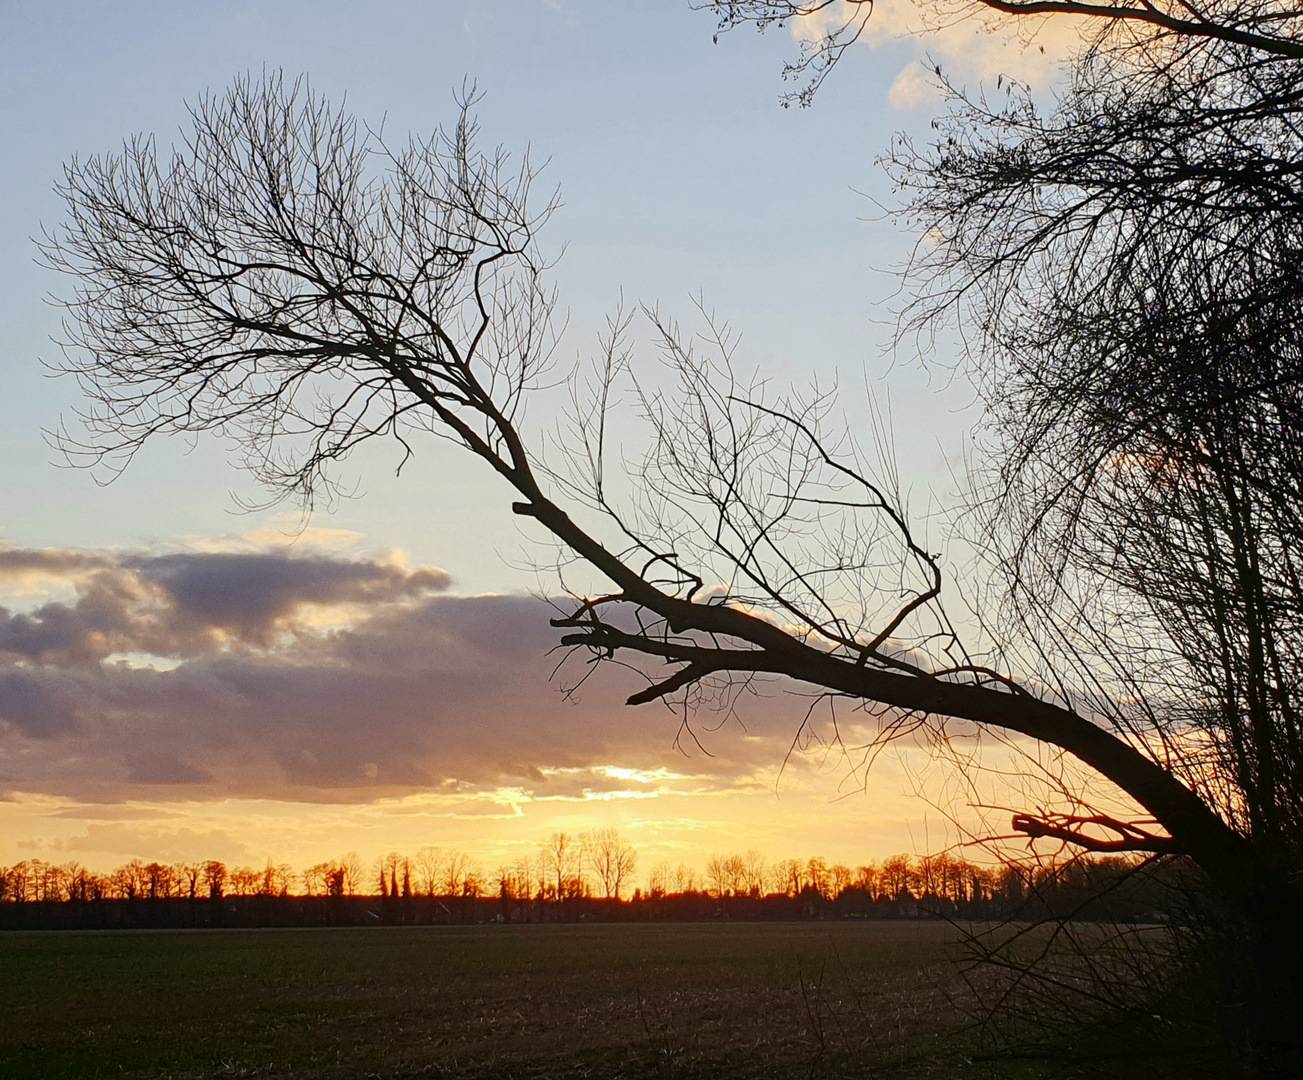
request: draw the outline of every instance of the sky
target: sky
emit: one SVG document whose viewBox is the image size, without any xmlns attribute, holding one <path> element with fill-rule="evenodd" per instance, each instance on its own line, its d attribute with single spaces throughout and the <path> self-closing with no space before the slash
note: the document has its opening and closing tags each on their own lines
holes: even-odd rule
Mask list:
<svg viewBox="0 0 1303 1080">
<path fill-rule="evenodd" d="M 392 448 L 366 450 L 342 474 L 355 495 L 306 519 L 292 506 L 243 509 L 265 496 L 220 442 L 158 441 L 113 483 L 62 463 L 44 436 L 78 407 L 78 387 L 41 364 L 57 359 L 61 313 L 47 301 L 68 285 L 39 265 L 33 239 L 62 219 L 55 185 L 70 158 L 113 151 L 138 131 L 176 139 L 190 101 L 263 69 L 308 74 L 314 88 L 389 133 L 428 132 L 455 119 L 455 91 L 474 81 L 484 142 L 530 153 L 563 203 L 543 235 L 564 312 L 563 357 L 591 355 L 604 318 L 619 305 L 649 304 L 690 319 L 694 296 L 741 334 L 740 363 L 779 383 L 838 382 L 849 425 L 865 423 L 867 393 L 888 405 L 902 474 L 915 507 L 946 501 L 975 412 L 963 382 L 892 347 L 891 311 L 899 267 L 913 242 L 878 161 L 896 130 L 925 136 L 938 104 L 926 72 L 937 62 L 972 87 L 1008 73 L 1049 86 L 1069 41 L 1058 27 L 1029 43 L 967 23 L 919 36 L 908 5 L 885 6 L 808 110 L 780 108 L 781 71 L 808 25 L 713 37 L 714 20 L 681 0 L 503 0 L 499 2 L 45 2 L 0 4 L 0 465 L 0 864 L 33 857 L 106 869 L 133 858 L 307 865 L 344 854 L 455 846 L 491 868 L 532 850 L 552 832 L 616 826 L 638 847 L 644 869 L 660 859 L 700 866 L 712 854 L 757 848 L 774 859 L 818 854 L 850 865 L 945 844 L 944 803 L 948 780 L 915 747 L 882 756 L 869 773 L 816 738 L 789 749 L 810 701 L 795 688 L 773 685 L 732 718 L 696 717 L 693 740 L 666 706 L 623 707 L 630 676 L 604 671 L 568 695 L 580 672 L 557 666 L 540 558 L 490 475 L 440 443 L 425 444 L 399 476 Z M 849 745 L 868 739 L 871 719 L 854 713 L 840 727 Z"/>
</svg>

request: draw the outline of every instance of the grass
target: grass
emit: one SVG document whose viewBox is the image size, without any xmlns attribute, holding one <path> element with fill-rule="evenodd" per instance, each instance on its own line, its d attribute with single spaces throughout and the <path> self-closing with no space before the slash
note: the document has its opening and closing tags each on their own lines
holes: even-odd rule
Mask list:
<svg viewBox="0 0 1303 1080">
<path fill-rule="evenodd" d="M 289 930 L 12 933 L 0 936 L 0 1076 L 34 1080 L 97 1077 L 318 1077 L 499 1076 L 506 1077 L 879 1076 L 952 1075 L 962 1064 L 959 1014 L 946 996 L 948 926 L 933 922 L 877 922 L 849 924 L 634 924 Z"/>
</svg>

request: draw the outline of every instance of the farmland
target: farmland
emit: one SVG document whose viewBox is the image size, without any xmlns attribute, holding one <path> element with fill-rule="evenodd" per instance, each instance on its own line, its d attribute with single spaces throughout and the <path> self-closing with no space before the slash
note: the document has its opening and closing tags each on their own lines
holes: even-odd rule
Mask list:
<svg viewBox="0 0 1303 1080">
<path fill-rule="evenodd" d="M 954 929 L 934 920 L 882 922 L 574 925 L 85 933 L 9 933 L 0 938 L 0 1076 L 25 1078 L 255 1076 L 259 1077 L 556 1076 L 906 1076 L 969 1074 L 962 1057 L 964 1014 L 949 994 L 959 985 L 946 953 Z"/>
</svg>

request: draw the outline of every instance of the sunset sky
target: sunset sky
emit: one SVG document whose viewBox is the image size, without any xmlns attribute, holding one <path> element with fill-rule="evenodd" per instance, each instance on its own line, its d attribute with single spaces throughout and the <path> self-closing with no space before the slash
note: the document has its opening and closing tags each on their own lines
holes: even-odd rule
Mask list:
<svg viewBox="0 0 1303 1080">
<path fill-rule="evenodd" d="M 424 133 L 455 118 L 454 90 L 475 80 L 484 142 L 532 152 L 564 203 L 542 237 L 569 320 L 560 352 L 583 356 L 621 297 L 689 316 L 696 296 L 743 334 L 740 363 L 781 381 L 839 381 L 849 423 L 863 422 L 865 387 L 890 408 L 903 477 L 920 514 L 954 488 L 972 392 L 889 348 L 893 274 L 914 239 L 890 213 L 894 197 L 877 161 L 899 129 L 925 136 L 937 103 L 923 61 L 942 64 L 969 86 L 1009 71 L 1043 88 L 1054 78 L 1056 51 L 965 25 L 928 38 L 904 35 L 906 6 L 886 11 L 807 110 L 779 108 L 781 64 L 797 54 L 791 28 L 713 38 L 714 20 L 681 0 L 503 0 L 499 2 L 10 2 L 0 9 L 0 371 L 0 864 L 33 857 L 106 869 L 130 859 L 310 862 L 432 845 L 461 848 L 490 869 L 534 848 L 550 833 L 616 825 L 638 847 L 644 871 L 660 858 L 701 866 L 712 853 L 758 848 L 774 859 L 818 854 L 851 864 L 943 846 L 946 819 L 913 792 L 948 790 L 917 749 L 882 756 L 866 778 L 853 760 L 810 741 L 786 757 L 808 701 L 797 688 L 774 683 L 735 719 L 694 718 L 698 747 L 666 706 L 623 707 L 636 682 L 612 668 L 566 697 L 579 672 L 557 667 L 542 556 L 510 517 L 508 495 L 464 455 L 432 441 L 397 478 L 393 449 L 376 447 L 348 462 L 343 476 L 358 494 L 304 522 L 293 507 L 241 510 L 264 496 L 218 441 L 155 443 L 112 485 L 60 465 L 41 434 L 78 406 L 78 387 L 41 367 L 56 356 L 60 313 L 43 299 L 68 285 L 38 265 L 32 240 L 63 215 L 53 187 L 70 157 L 112 151 L 137 131 L 174 139 L 188 102 L 246 72 L 308 73 L 315 88 L 391 134 Z M 850 712 L 840 730 L 849 745 L 868 738 L 868 719 Z"/>
</svg>

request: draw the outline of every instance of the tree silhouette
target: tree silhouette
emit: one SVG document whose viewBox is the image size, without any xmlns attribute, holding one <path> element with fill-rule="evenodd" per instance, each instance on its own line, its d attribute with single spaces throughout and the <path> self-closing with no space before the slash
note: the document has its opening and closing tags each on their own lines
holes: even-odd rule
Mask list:
<svg viewBox="0 0 1303 1080">
<path fill-rule="evenodd" d="M 637 863 L 637 851 L 612 827 L 606 827 L 584 834 L 582 846 L 588 865 L 601 884 L 605 898 L 619 901 L 622 888 L 633 876 Z"/>
<path fill-rule="evenodd" d="M 1297 5 L 1220 0 L 1204 5 L 1002 2 L 971 4 L 1013 13 L 1083 15 L 1083 47 L 1048 110 L 1015 83 L 1001 102 L 942 83 L 951 103 L 928 146 L 902 137 L 891 151 L 891 169 L 909 195 L 922 243 L 910 271 L 917 292 L 902 314 L 902 334 L 931 333 L 940 320 L 956 316 L 975 347 L 968 364 L 988 409 L 975 499 L 981 528 L 975 537 L 989 570 L 992 637 L 1008 646 L 999 667 L 1021 671 L 1156 756 L 1296 886 L 1303 857 L 1303 808 L 1297 641 L 1303 601 L 1296 564 L 1303 531 L 1303 461 L 1299 437 L 1303 387 L 1298 160 L 1303 38 Z M 1217 983 L 1247 978 L 1249 988 L 1229 990 L 1228 1004 L 1288 1043 L 1301 957 L 1298 888 L 1264 884 L 1248 903 L 1247 942 L 1207 906 L 1195 921 L 1229 939 L 1210 943 L 1224 969 Z M 1129 824 L 1083 807 L 1072 813 L 1014 818 L 1023 831 L 1105 851 L 1138 848 Z M 864 25 L 869 5 L 850 5 L 802 54 L 810 94 Z M 726 27 L 834 9 L 823 4 L 712 4 Z M 1230 977 L 1246 955 L 1250 971 Z"/>
<path fill-rule="evenodd" d="M 227 867 L 219 861 L 208 861 L 203 864 L 202 871 L 203 882 L 210 899 L 221 899 L 229 877 Z"/>
<path fill-rule="evenodd" d="M 449 438 L 488 465 L 514 494 L 513 510 L 608 581 L 607 589 L 575 595 L 556 619 L 561 644 L 597 661 L 628 658 L 648 679 L 629 704 L 673 700 L 685 713 L 710 702 L 724 708 L 759 677 L 778 676 L 877 709 L 884 739 L 922 731 L 944 742 L 952 720 L 1026 737 L 1074 756 L 1138 803 L 1137 817 L 1019 810 L 1013 828 L 1027 837 L 1054 837 L 1086 849 L 1188 855 L 1227 902 L 1248 913 L 1275 947 L 1262 975 L 1275 985 L 1297 979 L 1299 896 L 1276 854 L 1191 781 L 1170 740 L 1156 746 L 1096 711 L 1065 682 L 1044 685 L 967 648 L 941 603 L 942 565 L 909 523 L 888 464 L 872 465 L 833 424 L 828 393 L 773 392 L 761 379 L 743 379 L 732 364 L 733 338 L 709 319 L 695 337 L 654 309 L 644 313 L 668 374 L 664 384 L 647 383 L 630 365 L 630 317 L 613 316 L 590 374 L 571 383 L 573 406 L 558 448 L 545 457 L 523 426 L 525 401 L 548 376 L 554 300 L 535 235 L 554 205 L 530 209 L 530 163 L 478 152 L 467 100 L 453 130 L 393 148 L 306 87 L 275 76 L 243 80 L 192 109 L 193 128 L 168 158 L 146 137 L 130 141 L 119 155 L 72 161 L 62 187 L 70 217 L 44 244 L 46 261 L 73 279 L 64 368 L 89 398 L 81 433 L 60 436 L 70 456 L 116 470 L 155 434 L 216 432 L 240 445 L 246 463 L 273 491 L 310 501 L 331 491 L 330 468 L 366 440 L 391 437 L 406 456 L 424 433 Z M 917 210 L 951 207 L 931 280 L 960 275 L 940 309 L 984 282 L 996 298 L 990 323 L 1020 294 L 1010 283 L 1054 249 L 1052 229 L 1001 258 L 1002 247 L 1030 226 L 1005 203 L 949 202 L 943 177 L 959 192 L 999 189 L 980 167 L 963 187 L 957 163 L 996 161 L 999 154 L 943 146 L 935 158 L 899 159 L 925 192 Z M 644 426 L 646 453 L 628 466 L 632 497 L 620 502 L 610 481 L 607 439 L 622 386 Z M 1072 222 L 1130 190 L 1120 183 L 1051 216 L 1071 236 Z M 1015 187 L 1033 202 L 1052 182 Z M 479 889 L 471 874 L 461 874 L 463 893 Z"/>
<path fill-rule="evenodd" d="M 557 902 L 582 893 L 582 877 L 584 870 L 585 850 L 581 840 L 562 831 L 553 833 L 540 849 L 542 876 L 552 894 L 552 899 Z"/>
</svg>

